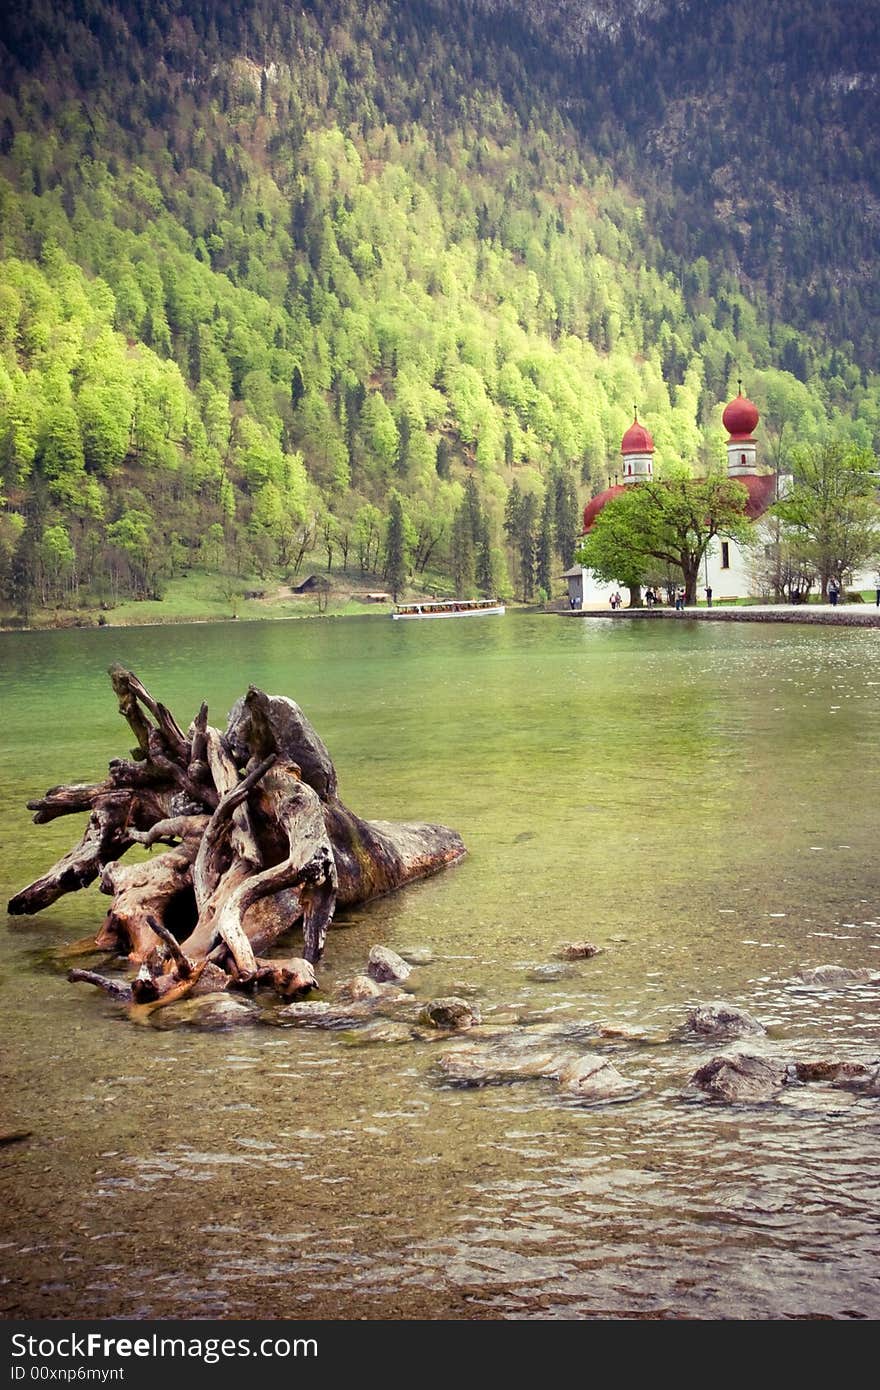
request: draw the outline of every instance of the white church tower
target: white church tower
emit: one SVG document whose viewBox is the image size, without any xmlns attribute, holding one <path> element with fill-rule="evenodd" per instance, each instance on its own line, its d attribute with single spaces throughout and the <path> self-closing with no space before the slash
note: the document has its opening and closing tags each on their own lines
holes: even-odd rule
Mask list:
<svg viewBox="0 0 880 1390">
<path fill-rule="evenodd" d="M 732 479 L 757 474 L 757 443 L 752 434 L 759 421 L 759 411 L 752 401 L 742 395 L 740 381 L 738 396 L 725 407 L 722 418 L 722 422 L 729 435 L 726 447 L 728 459 L 728 475 Z"/>
<path fill-rule="evenodd" d="M 651 433 L 638 421 L 636 408 L 633 423 L 623 436 L 621 447 L 623 466 L 622 482 L 625 486 L 652 479 L 653 474 L 653 457 L 654 447 Z"/>
</svg>

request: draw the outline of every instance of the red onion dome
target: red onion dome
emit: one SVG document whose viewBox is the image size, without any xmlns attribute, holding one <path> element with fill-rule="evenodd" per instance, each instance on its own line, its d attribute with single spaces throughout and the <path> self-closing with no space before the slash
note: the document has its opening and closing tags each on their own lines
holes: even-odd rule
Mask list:
<svg viewBox="0 0 880 1390">
<path fill-rule="evenodd" d="M 627 487 L 621 484 L 617 484 L 605 490 L 589 501 L 584 508 L 583 517 L 583 534 L 587 533 L 606 504 L 615 497 L 627 491 Z"/>
<path fill-rule="evenodd" d="M 623 455 L 653 453 L 654 449 L 653 440 L 651 434 L 636 418 L 623 437 L 620 450 Z"/>
<path fill-rule="evenodd" d="M 740 392 L 736 399 L 730 402 L 725 408 L 722 418 L 722 423 L 733 439 L 746 439 L 750 437 L 760 418 L 758 409 L 750 399 L 744 397 Z"/>
</svg>

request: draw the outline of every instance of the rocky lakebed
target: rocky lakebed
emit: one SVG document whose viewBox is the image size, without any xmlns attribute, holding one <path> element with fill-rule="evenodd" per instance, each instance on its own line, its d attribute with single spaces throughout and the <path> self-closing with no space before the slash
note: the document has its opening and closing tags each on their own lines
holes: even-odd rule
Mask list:
<svg viewBox="0 0 880 1390">
<path fill-rule="evenodd" d="M 665 1034 L 643 1028 L 568 1018 L 560 1020 L 536 1010 L 519 1012 L 476 998 L 478 992 L 461 983 L 457 993 L 432 997 L 419 990 L 419 969 L 433 962 L 431 951 L 415 948 L 398 953 L 380 945 L 371 949 L 363 972 L 337 982 L 328 998 L 309 997 L 278 1007 L 267 1007 L 238 993 L 212 992 L 172 1004 L 150 1017 L 150 1024 L 163 1030 L 189 1028 L 211 1031 L 251 1026 L 332 1030 L 345 1046 L 429 1046 L 436 1051 L 429 1071 L 436 1085 L 466 1089 L 542 1081 L 553 1098 L 588 1107 L 637 1101 L 650 1086 L 627 1075 L 627 1056 L 678 1046 L 694 1063 L 681 1069 L 681 1100 L 753 1105 L 778 1101 L 805 1087 L 866 1098 L 880 1097 L 880 1056 L 838 1055 L 815 1048 L 808 1057 L 788 1039 L 774 1040 L 773 1031 L 746 1010 L 718 999 L 682 1008 L 681 1024 Z M 880 971 L 834 965 L 803 969 L 791 982 L 792 990 L 833 992 L 880 985 Z M 550 979 L 599 953 L 595 946 L 584 942 L 560 945 L 554 962 L 530 966 L 530 979 Z"/>
</svg>

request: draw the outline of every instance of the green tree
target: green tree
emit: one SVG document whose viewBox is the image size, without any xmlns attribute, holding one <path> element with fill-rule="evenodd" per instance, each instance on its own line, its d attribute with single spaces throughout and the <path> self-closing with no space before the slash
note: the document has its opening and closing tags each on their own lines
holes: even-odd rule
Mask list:
<svg viewBox="0 0 880 1390">
<path fill-rule="evenodd" d="M 560 471 L 556 473 L 553 482 L 554 504 L 554 518 L 556 545 L 564 569 L 568 569 L 573 563 L 575 551 L 582 527 L 576 491 L 570 476 Z"/>
<path fill-rule="evenodd" d="M 377 570 L 382 537 L 382 515 L 378 507 L 373 504 L 365 504 L 356 511 L 354 522 L 354 542 L 358 557 L 358 562 L 361 574 L 371 573 Z"/>
<path fill-rule="evenodd" d="M 378 465 L 382 476 L 386 476 L 391 473 L 398 454 L 400 440 L 398 429 L 390 410 L 381 393 L 374 391 L 367 397 L 361 412 L 361 419 L 366 445 Z"/>
<path fill-rule="evenodd" d="M 65 527 L 58 524 L 45 527 L 38 549 L 39 559 L 43 577 L 43 603 L 57 601 L 62 598 L 66 580 L 75 580 L 76 555 L 68 533 Z"/>
<path fill-rule="evenodd" d="M 781 519 L 786 537 L 794 543 L 798 556 L 812 565 L 820 579 L 822 596 L 826 597 L 829 580 L 833 577 L 843 586 L 846 576 L 880 555 L 880 509 L 877 502 L 877 459 L 871 450 L 858 447 L 841 440 L 832 440 L 794 450 L 792 456 L 793 481 L 789 493 L 776 504 L 776 512 Z"/>
<path fill-rule="evenodd" d="M 391 494 L 385 544 L 385 573 L 388 584 L 395 601 L 402 592 L 406 582 L 407 575 L 406 530 L 402 500 L 396 491 Z"/>
<path fill-rule="evenodd" d="M 456 596 L 464 599 L 473 597 L 476 589 L 476 560 L 473 533 L 468 512 L 467 503 L 463 502 L 454 516 L 451 541 L 451 563 L 453 579 Z"/>
<path fill-rule="evenodd" d="M 552 593 L 553 566 L 556 500 L 554 491 L 548 488 L 542 508 L 536 555 L 536 575 L 538 587 L 545 592 L 549 599 Z"/>
<path fill-rule="evenodd" d="M 10 579 L 10 597 L 19 616 L 27 621 L 30 615 L 37 589 L 37 574 L 38 560 L 37 551 L 40 535 L 40 524 L 38 518 L 30 518 L 21 533 L 12 555 Z"/>
<path fill-rule="evenodd" d="M 642 483 L 611 499 L 603 508 L 577 552 L 578 561 L 603 580 L 630 585 L 640 583 L 652 560 L 680 569 L 683 578 L 687 603 L 695 603 L 701 560 L 714 537 L 747 543 L 752 534 L 752 525 L 745 514 L 748 495 L 743 485 L 720 474 L 697 480 L 683 473 Z"/>
</svg>

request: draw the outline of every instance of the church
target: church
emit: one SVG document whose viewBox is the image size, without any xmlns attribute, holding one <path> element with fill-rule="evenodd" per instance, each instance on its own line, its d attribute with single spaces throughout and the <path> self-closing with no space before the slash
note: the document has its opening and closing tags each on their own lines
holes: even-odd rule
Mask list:
<svg viewBox="0 0 880 1390">
<path fill-rule="evenodd" d="M 743 396 L 740 388 L 738 396 L 725 407 L 721 421 L 728 433 L 726 447 L 728 476 L 743 485 L 747 492 L 746 514 L 751 521 L 759 521 L 777 498 L 779 481 L 775 472 L 758 473 L 757 444 L 754 434 L 760 418 L 758 409 L 751 400 Z M 715 539 L 709 546 L 703 561 L 698 597 L 702 600 L 706 587 L 712 588 L 713 600 L 746 597 L 752 593 L 750 550 L 733 541 Z M 621 441 L 622 481 L 606 489 L 588 502 L 583 513 L 583 535 L 588 535 L 596 519 L 607 503 L 630 487 L 653 478 L 653 441 L 650 432 L 638 419 L 637 414 Z M 605 607 L 619 585 L 598 581 L 590 570 L 576 565 L 565 573 L 570 598 L 577 608 Z"/>
</svg>

